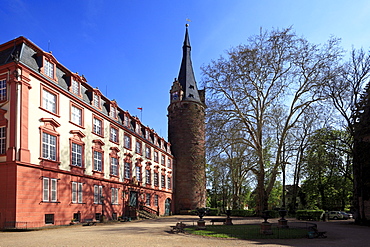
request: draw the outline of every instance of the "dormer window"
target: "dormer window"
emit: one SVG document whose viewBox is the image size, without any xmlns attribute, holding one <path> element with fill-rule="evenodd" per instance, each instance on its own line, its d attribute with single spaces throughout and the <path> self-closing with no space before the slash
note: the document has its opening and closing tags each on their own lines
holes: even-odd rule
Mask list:
<svg viewBox="0 0 370 247">
<path fill-rule="evenodd" d="M 49 61 L 45 59 L 44 62 L 44 74 L 49 77 L 54 79 L 54 64 Z"/>
<path fill-rule="evenodd" d="M 100 108 L 100 96 L 96 94 L 94 94 L 93 99 L 93 105 L 98 108 Z"/>
<path fill-rule="evenodd" d="M 72 93 L 77 94 L 75 95 L 80 95 L 80 83 L 75 80 L 72 79 Z"/>
<path fill-rule="evenodd" d="M 115 100 L 113 100 L 110 105 L 110 114 L 111 118 L 115 119 L 116 121 L 118 116 L 117 109 L 117 104 Z"/>
<path fill-rule="evenodd" d="M 117 117 L 117 109 L 116 108 L 112 106 L 111 109 L 111 117 L 114 119 L 118 118 Z"/>
<path fill-rule="evenodd" d="M 101 94 L 98 88 L 94 88 L 96 89 L 91 89 L 93 90 L 92 95 L 92 100 L 91 104 L 95 107 L 99 109 L 102 109 L 101 96 Z"/>
</svg>

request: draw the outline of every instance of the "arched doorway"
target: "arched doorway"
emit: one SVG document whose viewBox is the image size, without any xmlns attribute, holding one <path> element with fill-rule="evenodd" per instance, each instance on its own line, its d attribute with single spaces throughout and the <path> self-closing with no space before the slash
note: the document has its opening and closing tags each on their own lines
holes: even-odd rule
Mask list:
<svg viewBox="0 0 370 247">
<path fill-rule="evenodd" d="M 167 216 L 171 214 L 171 199 L 169 198 L 168 197 L 165 201 L 165 215 L 167 215 Z"/>
</svg>

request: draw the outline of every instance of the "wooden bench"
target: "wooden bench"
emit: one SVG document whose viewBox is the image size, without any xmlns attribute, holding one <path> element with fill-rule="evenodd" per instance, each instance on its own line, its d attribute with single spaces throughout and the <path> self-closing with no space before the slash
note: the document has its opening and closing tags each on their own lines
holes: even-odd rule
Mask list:
<svg viewBox="0 0 370 247">
<path fill-rule="evenodd" d="M 92 219 L 85 219 L 83 225 L 84 226 L 89 226 L 96 225 L 97 221 L 91 218 Z"/>
<path fill-rule="evenodd" d="M 223 222 L 225 225 L 226 219 L 220 219 L 222 218 L 218 219 L 211 219 L 210 221 L 212 224 L 213 226 L 215 222 Z"/>
<path fill-rule="evenodd" d="M 181 223 L 183 222 L 180 222 L 176 223 L 176 226 L 169 226 L 172 228 L 171 231 L 173 233 L 180 233 L 178 232 L 184 233 L 184 230 L 185 224 Z"/>
</svg>

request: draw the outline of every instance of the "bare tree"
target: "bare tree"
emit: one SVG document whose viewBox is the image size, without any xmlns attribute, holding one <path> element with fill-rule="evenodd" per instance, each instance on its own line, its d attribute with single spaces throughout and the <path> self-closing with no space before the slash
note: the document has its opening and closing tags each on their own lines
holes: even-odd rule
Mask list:
<svg viewBox="0 0 370 247">
<path fill-rule="evenodd" d="M 323 46 L 314 45 L 294 34 L 290 27 L 283 30 L 274 30 L 270 32 L 263 32 L 250 38 L 248 44 L 239 46 L 227 52 L 227 58 L 221 57 L 207 66 L 203 67 L 204 79 L 209 98 L 208 119 L 218 119 L 220 126 L 231 122 L 240 128 L 241 138 L 232 141 L 252 148 L 256 163 L 250 168 L 257 180 L 257 214 L 268 208 L 268 199 L 281 166 L 282 156 L 285 141 L 292 128 L 297 126 L 301 117 L 312 104 L 323 99 L 322 86 L 333 77 L 332 70 L 340 57 L 341 51 L 338 47 L 338 40 L 332 38 Z M 280 123 L 280 127 L 276 128 L 275 123 L 277 119 Z"/>
</svg>

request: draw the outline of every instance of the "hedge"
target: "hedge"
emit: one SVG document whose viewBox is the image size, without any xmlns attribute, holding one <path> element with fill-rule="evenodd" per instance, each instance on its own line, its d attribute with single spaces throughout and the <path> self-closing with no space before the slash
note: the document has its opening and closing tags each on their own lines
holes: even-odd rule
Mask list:
<svg viewBox="0 0 370 247">
<path fill-rule="evenodd" d="M 324 212 L 323 210 L 297 210 L 296 213 L 296 219 L 301 220 L 312 220 L 319 221 L 321 218 Z"/>
</svg>

